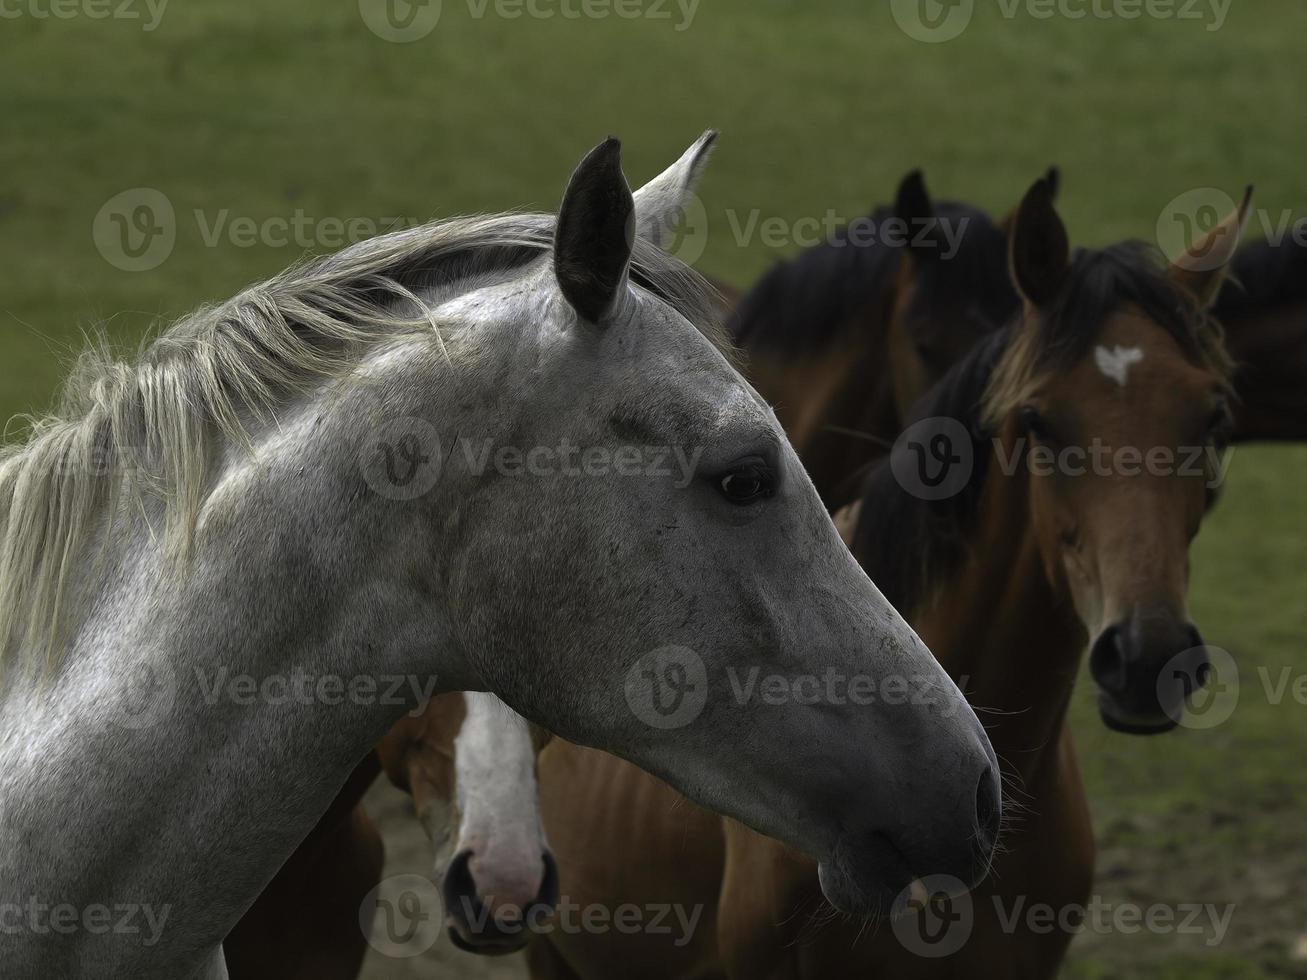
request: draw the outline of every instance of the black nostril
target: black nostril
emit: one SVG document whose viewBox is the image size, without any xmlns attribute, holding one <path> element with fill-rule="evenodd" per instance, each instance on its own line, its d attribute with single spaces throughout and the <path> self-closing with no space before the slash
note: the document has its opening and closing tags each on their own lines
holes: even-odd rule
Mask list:
<svg viewBox="0 0 1307 980">
<path fill-rule="evenodd" d="M 471 917 L 470 913 L 479 908 L 480 903 L 477 897 L 476 888 L 470 869 L 471 850 L 462 850 L 454 857 L 445 873 L 442 890 L 447 910 L 461 912 Z"/>
<path fill-rule="evenodd" d="M 539 891 L 534 903 L 537 906 L 543 906 L 551 910 L 558 904 L 559 894 L 559 887 L 557 867 L 554 857 L 549 850 L 545 850 L 543 857 L 544 873 Z"/>
<path fill-rule="evenodd" d="M 1111 693 L 1120 694 L 1127 690 L 1129 679 L 1128 659 L 1124 634 L 1119 626 L 1114 625 L 1105 629 L 1094 643 L 1090 657 L 1090 667 L 1092 676 L 1099 687 Z"/>
<path fill-rule="evenodd" d="M 992 768 L 987 767 L 982 774 L 977 787 L 976 798 L 976 817 L 980 843 L 986 850 L 991 849 L 998 835 L 1001 813 L 1001 806 L 999 794 L 999 782 Z"/>
<path fill-rule="evenodd" d="M 1212 665 L 1203 640 L 1195 626 L 1185 626 L 1185 634 L 1191 659 L 1191 677 L 1187 671 L 1185 675 L 1184 691 L 1185 697 L 1189 696 L 1206 685 L 1212 674 Z"/>
</svg>

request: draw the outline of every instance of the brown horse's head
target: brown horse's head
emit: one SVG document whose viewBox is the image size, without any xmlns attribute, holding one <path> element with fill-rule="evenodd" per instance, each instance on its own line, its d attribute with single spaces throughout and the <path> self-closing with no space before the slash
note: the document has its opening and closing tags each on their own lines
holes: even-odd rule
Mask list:
<svg viewBox="0 0 1307 980">
<path fill-rule="evenodd" d="M 1227 360 L 1218 326 L 1207 315 L 1249 203 L 1168 270 L 1144 245 L 1129 243 L 1070 256 L 1066 232 L 1053 206 L 1051 188 L 1040 180 L 1021 203 L 1012 231 L 1010 271 L 1023 301 L 1023 313 L 986 394 L 986 416 L 1008 451 L 1025 462 L 1032 528 L 1046 572 L 1058 593 L 1069 597 L 1090 638 L 1090 670 L 1098 686 L 1101 715 L 1110 728 L 1131 733 L 1158 733 L 1176 726 L 1186 695 L 1204 683 L 1210 665 L 1187 609 L 1188 549 L 1212 500 L 1222 466 L 1221 453 L 1230 421 Z"/>
<path fill-rule="evenodd" d="M 485 955 L 502 955 L 523 949 L 536 928 L 551 916 L 558 899 L 558 872 L 541 825 L 535 769 L 536 756 L 550 736 L 512 713 L 493 696 L 481 692 L 435 695 L 420 713 L 408 715 L 390 731 L 377 748 L 382 765 L 394 785 L 412 794 L 416 814 L 436 850 L 435 871 L 445 910 L 445 925 L 453 945 L 465 951 Z"/>
<path fill-rule="evenodd" d="M 920 171 L 912 171 L 901 181 L 893 210 L 901 225 L 912 230 L 898 269 L 887 334 L 887 362 L 892 374 L 895 407 L 900 420 L 908 419 L 914 403 L 981 339 L 1007 325 L 1020 309 L 1020 301 L 1007 272 L 1007 238 L 1012 218 L 998 225 L 981 209 L 955 201 L 932 202 Z M 1055 188 L 1058 171 L 1050 170 L 1046 180 Z"/>
</svg>

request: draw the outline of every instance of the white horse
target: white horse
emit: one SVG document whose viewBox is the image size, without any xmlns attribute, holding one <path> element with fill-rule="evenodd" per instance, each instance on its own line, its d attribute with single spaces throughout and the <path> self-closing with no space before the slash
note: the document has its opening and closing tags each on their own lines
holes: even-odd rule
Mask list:
<svg viewBox="0 0 1307 980">
<path fill-rule="evenodd" d="M 770 411 L 705 334 L 711 305 L 697 278 L 656 245 L 703 165 L 711 133 L 633 198 L 622 175 L 617 141 L 604 141 L 575 170 L 558 216 L 506 215 L 443 222 L 378 238 L 286 273 L 171 327 L 132 364 L 89 357 L 69 383 L 67 404 L 0 462 L 0 959 L 7 979 L 225 977 L 220 941 L 328 805 L 352 768 L 404 712 L 433 691 L 490 690 L 538 725 L 640 764 L 694 799 L 819 858 L 826 894 L 846 911 L 876 910 L 916 875 L 939 871 L 971 882 L 985 872 L 998 822 L 997 766 L 981 726 L 952 682 L 850 557 Z M 911 697 L 741 700 L 737 683 L 755 672 L 908 678 Z M 696 463 L 682 478 L 662 447 Z"/>
</svg>

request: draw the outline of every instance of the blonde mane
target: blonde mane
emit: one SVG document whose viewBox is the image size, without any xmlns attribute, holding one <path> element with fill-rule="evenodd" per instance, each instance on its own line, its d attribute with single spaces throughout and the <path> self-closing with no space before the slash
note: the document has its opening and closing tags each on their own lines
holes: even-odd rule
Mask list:
<svg viewBox="0 0 1307 980">
<path fill-rule="evenodd" d="M 475 277 L 516 270 L 550 251 L 555 217 L 535 214 L 506 214 L 445 220 L 371 239 L 333 255 L 304 262 L 216 306 L 201 308 L 167 328 L 132 361 L 116 359 L 103 341 L 81 356 L 66 383 L 56 412 L 27 420 L 27 440 L 0 449 L 0 667 L 13 651 L 44 648 L 47 665 L 55 663 L 66 590 L 101 519 L 111 524 L 152 496 L 164 504 L 164 554 L 184 564 L 188 559 L 212 459 L 221 445 L 249 443 L 246 420 L 270 420 L 290 399 L 350 370 L 370 349 L 405 332 L 430 331 L 442 345 L 441 330 L 418 293 Z M 691 269 L 651 244 L 638 239 L 631 268 L 632 281 L 659 294 L 715 342 L 722 342 L 709 289 Z"/>
</svg>

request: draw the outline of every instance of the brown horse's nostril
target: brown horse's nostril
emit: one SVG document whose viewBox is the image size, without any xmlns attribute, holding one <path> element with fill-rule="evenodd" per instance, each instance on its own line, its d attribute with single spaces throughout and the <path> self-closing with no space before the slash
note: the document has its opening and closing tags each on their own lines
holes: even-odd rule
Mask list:
<svg viewBox="0 0 1307 980">
<path fill-rule="evenodd" d="M 1103 630 L 1093 646 L 1090 657 L 1090 666 L 1091 674 L 1100 688 L 1110 693 L 1119 695 L 1124 693 L 1129 685 L 1129 657 L 1126 649 L 1124 632 L 1119 625 L 1113 625 Z"/>
<path fill-rule="evenodd" d="M 541 907 L 551 910 L 556 907 L 559 897 L 559 887 L 557 865 L 551 852 L 547 849 L 543 853 L 544 873 L 539 891 L 534 903 L 535 907 Z"/>
<path fill-rule="evenodd" d="M 442 890 L 446 908 L 449 912 L 474 922 L 480 910 L 481 904 L 477 896 L 476 886 L 470 870 L 471 850 L 462 850 L 454 857 L 445 873 Z"/>
</svg>

